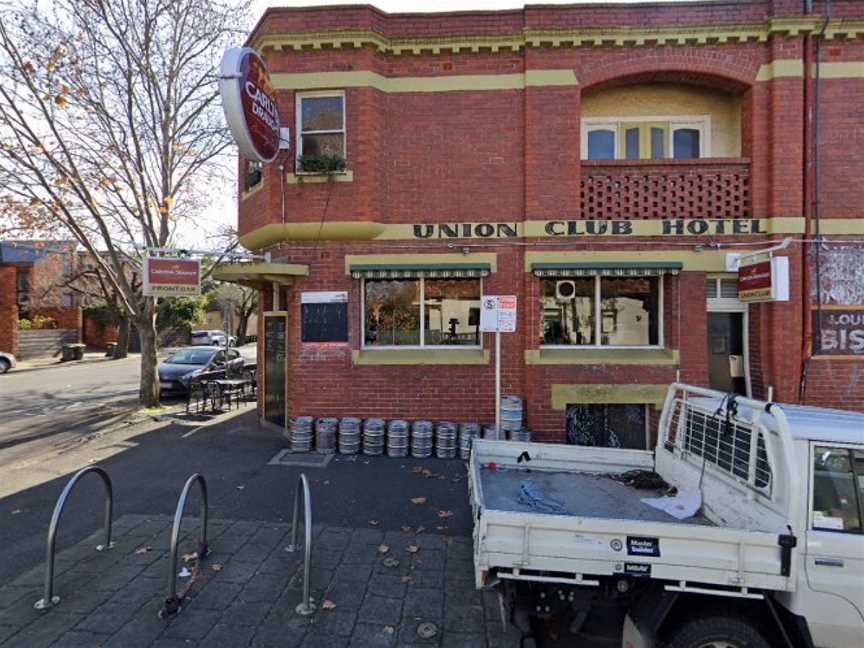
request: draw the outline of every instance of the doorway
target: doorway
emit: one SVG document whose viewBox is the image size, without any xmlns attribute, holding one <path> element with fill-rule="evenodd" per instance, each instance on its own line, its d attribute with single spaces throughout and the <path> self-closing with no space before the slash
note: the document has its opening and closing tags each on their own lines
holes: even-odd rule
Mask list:
<svg viewBox="0 0 864 648">
<path fill-rule="evenodd" d="M 749 396 L 751 391 L 749 368 L 748 329 L 748 308 L 746 303 L 739 301 L 737 293 L 737 278 L 733 276 L 716 276 L 708 278 L 706 287 L 707 299 L 707 345 L 709 386 L 719 391 Z"/>
<path fill-rule="evenodd" d="M 264 375 L 264 422 L 275 425 L 284 430 L 286 425 L 286 370 L 287 348 L 286 340 L 287 318 L 284 314 L 264 313 L 263 371 Z"/>
</svg>

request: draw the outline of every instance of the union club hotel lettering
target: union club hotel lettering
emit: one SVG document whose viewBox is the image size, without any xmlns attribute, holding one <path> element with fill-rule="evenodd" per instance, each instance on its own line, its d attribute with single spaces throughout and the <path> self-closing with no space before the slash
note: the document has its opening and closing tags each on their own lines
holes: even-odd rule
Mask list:
<svg viewBox="0 0 864 648">
<path fill-rule="evenodd" d="M 760 219 L 665 219 L 660 221 L 606 220 L 557 220 L 520 222 L 484 223 L 459 222 L 455 223 L 430 223 L 413 225 L 413 237 L 417 239 L 497 238 L 538 237 L 644 236 L 685 236 L 760 235 L 769 233 Z"/>
</svg>

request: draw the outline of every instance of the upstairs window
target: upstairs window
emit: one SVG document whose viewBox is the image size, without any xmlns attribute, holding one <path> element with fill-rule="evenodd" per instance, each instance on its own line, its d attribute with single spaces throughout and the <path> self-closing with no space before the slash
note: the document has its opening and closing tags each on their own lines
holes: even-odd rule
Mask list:
<svg viewBox="0 0 864 648">
<path fill-rule="evenodd" d="M 245 164 L 244 191 L 249 191 L 261 183 L 262 179 L 262 165 L 259 161 L 247 160 Z"/>
<path fill-rule="evenodd" d="M 301 93 L 297 97 L 296 111 L 297 117 L 297 137 L 296 154 L 298 159 L 308 156 L 323 157 L 336 157 L 344 160 L 346 156 L 345 101 L 344 93 L 338 92 Z M 303 171 L 298 164 L 298 171 Z"/>
<path fill-rule="evenodd" d="M 710 131 L 710 117 L 698 117 L 615 118 L 587 119 L 582 122 L 582 159 L 594 160 L 685 159 L 709 157 L 708 138 Z"/>
</svg>

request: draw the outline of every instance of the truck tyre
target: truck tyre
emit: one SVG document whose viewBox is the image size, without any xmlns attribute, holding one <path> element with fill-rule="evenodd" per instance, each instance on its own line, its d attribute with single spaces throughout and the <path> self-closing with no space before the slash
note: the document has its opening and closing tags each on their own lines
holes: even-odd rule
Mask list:
<svg viewBox="0 0 864 648">
<path fill-rule="evenodd" d="M 0 358 L 0 374 L 5 374 L 11 367 L 11 363 L 5 358 Z"/>
<path fill-rule="evenodd" d="M 666 644 L 668 648 L 770 648 L 770 645 L 754 626 L 744 621 L 738 619 L 723 617 L 710 617 L 686 622 L 674 632 L 670 641 Z"/>
</svg>

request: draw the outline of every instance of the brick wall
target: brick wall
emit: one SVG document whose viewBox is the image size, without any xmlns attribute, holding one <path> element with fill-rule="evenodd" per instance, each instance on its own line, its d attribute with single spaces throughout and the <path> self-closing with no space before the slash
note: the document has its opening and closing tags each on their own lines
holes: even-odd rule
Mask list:
<svg viewBox="0 0 864 648">
<path fill-rule="evenodd" d="M 536 70 L 573 70 L 579 85 L 460 92 L 383 92 L 370 87 L 346 87 L 347 159 L 353 182 L 285 183 L 285 222 L 324 224 L 336 221 L 370 221 L 383 224 L 523 221 L 581 218 L 580 107 L 584 93 L 655 83 L 674 84 L 726 93 L 740 106 L 741 160 L 749 169 L 749 214 L 758 218 L 799 218 L 810 214 L 805 171 L 812 158 L 805 145 L 805 79 L 781 72 L 782 62 L 806 58 L 805 36 L 773 35 L 764 40 L 630 46 L 528 46 L 517 51 L 431 52 L 395 56 L 377 51 L 373 46 L 264 50 L 269 67 L 276 73 L 371 71 L 386 78 L 516 74 Z M 346 415 L 493 421 L 494 365 L 357 366 L 351 352 L 360 349 L 360 282 L 345 275 L 345 254 L 458 252 L 460 244 L 431 239 L 420 244 L 411 240 L 287 243 L 271 250 L 277 258 L 309 265 L 310 273 L 287 292 L 289 319 L 288 402 L 292 415 Z M 562 241 L 522 238 L 515 244 L 499 241 L 472 250 L 498 253 L 498 268 L 482 284 L 485 294 L 518 294 L 520 303 L 517 333 L 503 336 L 503 391 L 525 397 L 527 422 L 540 439 L 561 440 L 566 412 L 551 408 L 552 384 L 658 385 L 677 379 L 705 386 L 709 382 L 706 334 L 705 272 L 687 271 L 665 278 L 665 347 L 679 352 L 679 365 L 533 365 L 525 363 L 525 351 L 539 349 L 540 304 L 538 280 L 524 268 L 526 251 L 681 251 L 697 243 L 707 247 L 773 239 L 718 237 L 641 239 L 636 246 L 611 238 Z M 370 7 L 280 9 L 267 11 L 255 35 L 369 30 L 388 38 L 519 36 L 523 31 L 620 27 L 659 28 L 761 24 L 773 17 L 800 16 L 800 0 L 766 0 L 759 2 L 712 2 L 662 6 L 623 5 L 541 6 L 512 11 L 422 15 L 388 15 Z M 770 385 L 777 400 L 797 402 L 802 381 L 804 278 L 800 242 L 789 249 L 791 301 L 749 306 L 749 354 L 753 395 L 764 398 Z M 863 79 L 829 78 L 823 81 L 822 204 L 824 218 L 861 218 L 864 160 L 859 98 L 864 100 Z M 308 290 L 343 290 L 349 293 L 349 343 L 324 345 L 300 343 L 300 292 Z M 863 407 L 851 390 L 863 370 L 860 361 L 810 361 L 806 397 L 807 402 Z M 239 202 L 241 235 L 282 220 L 278 164 L 264 167 L 262 188 Z M 825 62 L 864 62 L 864 40 L 835 39 L 822 50 Z M 295 129 L 295 92 L 283 90 L 279 97 L 282 119 Z M 864 19 L 864 4 L 835 0 L 834 16 Z M 773 79 L 757 80 L 757 74 L 780 61 Z M 482 347 L 491 349 L 494 340 L 487 334 Z M 259 302 L 263 311 L 268 297 L 265 289 Z"/>
<path fill-rule="evenodd" d="M 105 324 L 96 320 L 91 317 L 84 317 L 83 324 L 82 341 L 89 347 L 100 349 L 107 348 L 107 344 L 111 342 L 117 342 L 118 338 L 118 333 L 116 325 L 112 324 Z"/>
<path fill-rule="evenodd" d="M 0 266 L 0 350 L 14 354 L 17 352 L 18 325 L 18 309 L 15 301 L 16 289 L 16 266 Z"/>
</svg>

